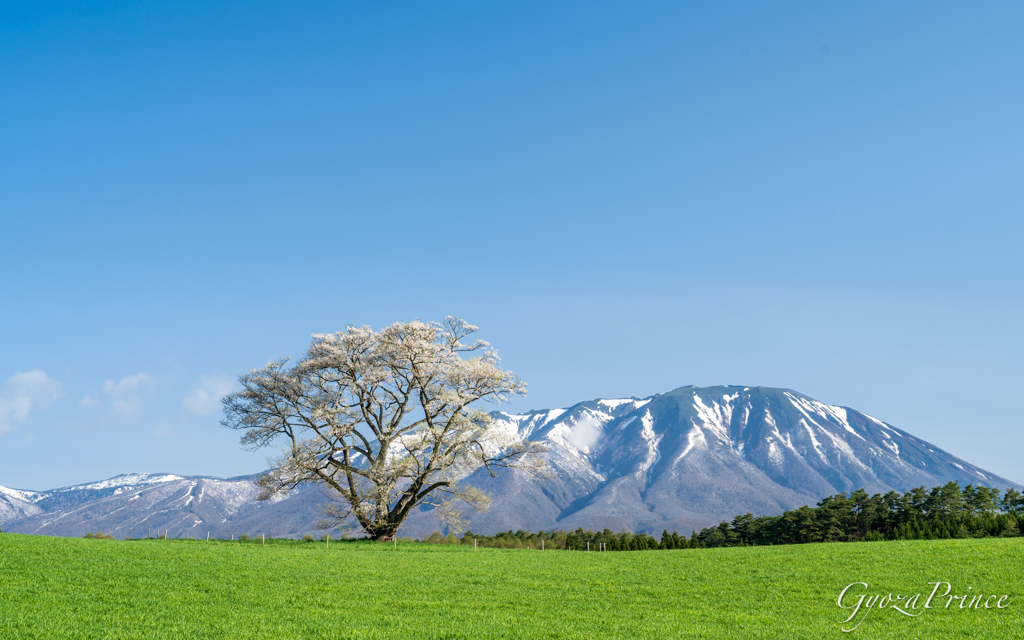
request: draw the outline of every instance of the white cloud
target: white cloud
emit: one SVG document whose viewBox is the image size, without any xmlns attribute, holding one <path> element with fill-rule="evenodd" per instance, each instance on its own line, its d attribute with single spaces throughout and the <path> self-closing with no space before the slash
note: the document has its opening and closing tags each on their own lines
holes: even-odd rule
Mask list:
<svg viewBox="0 0 1024 640">
<path fill-rule="evenodd" d="M 108 379 L 103 386 L 103 391 L 111 400 L 111 412 L 116 415 L 135 417 L 141 413 L 143 402 L 142 394 L 150 389 L 154 383 L 153 377 L 143 371 L 117 380 Z M 89 395 L 80 402 L 84 406 L 93 400 Z"/>
<path fill-rule="evenodd" d="M 182 401 L 182 405 L 185 410 L 198 415 L 208 415 L 218 412 L 221 407 L 221 399 L 232 391 L 235 386 L 235 378 L 222 374 L 209 374 L 202 376 L 201 385 Z"/>
<path fill-rule="evenodd" d="M 108 380 L 104 383 L 103 390 L 106 394 L 113 396 L 123 396 L 133 394 L 140 389 L 140 387 L 147 386 L 153 382 L 153 378 L 148 374 L 144 372 L 125 377 L 118 381 Z"/>
<path fill-rule="evenodd" d="M 60 383 L 49 377 L 40 369 L 27 372 L 18 372 L 5 382 L 0 393 L 0 434 L 10 430 L 13 426 L 12 421 L 23 422 L 35 408 L 43 408 L 64 394 Z"/>
<path fill-rule="evenodd" d="M 601 423 L 589 415 L 584 415 L 572 429 L 568 437 L 569 442 L 579 449 L 588 450 L 596 444 L 600 438 L 602 432 Z"/>
</svg>

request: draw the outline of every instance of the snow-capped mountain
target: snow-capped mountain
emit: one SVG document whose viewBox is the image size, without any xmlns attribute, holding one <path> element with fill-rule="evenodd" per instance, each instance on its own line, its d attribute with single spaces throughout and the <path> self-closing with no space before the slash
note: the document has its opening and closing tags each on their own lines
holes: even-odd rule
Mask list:
<svg viewBox="0 0 1024 640">
<path fill-rule="evenodd" d="M 686 387 L 644 399 L 598 399 L 561 409 L 515 414 L 494 412 L 495 427 L 547 445 L 552 478 L 538 484 L 520 472 L 506 470 L 493 479 L 483 470 L 465 480 L 492 494 L 493 502 L 487 514 L 468 513 L 470 529 L 484 534 L 509 529 L 583 528 L 659 532 L 664 528 L 687 532 L 745 513 L 770 514 L 812 503 L 825 496 L 864 487 L 871 493 L 933 486 L 953 480 L 1002 488 L 1022 486 L 981 469 L 880 420 L 848 408 L 824 404 L 791 390 L 756 387 Z M 306 487 L 273 502 L 257 503 L 251 477 L 229 479 L 133 474 L 95 483 L 42 492 L 0 488 L 0 523 L 5 531 L 74 536 L 99 529 L 120 536 L 145 536 L 149 531 L 200 537 L 247 534 L 298 535 L 316 531 L 317 506 L 328 498 L 319 487 Z M 423 536 L 440 527 L 433 513 L 426 509 L 414 513 L 400 531 L 401 536 Z"/>
<path fill-rule="evenodd" d="M 871 493 L 934 486 L 952 480 L 1004 488 L 1021 486 L 981 469 L 880 420 L 848 408 L 824 404 L 791 390 L 756 387 L 686 387 L 645 399 L 599 400 L 581 403 L 564 410 L 513 415 L 492 414 L 521 435 L 547 444 L 556 480 L 534 487 L 514 473 L 491 480 L 478 473 L 473 481 L 496 497 L 490 512 L 471 519 L 473 529 L 520 528 L 516 521 L 531 520 L 528 527 L 603 528 L 655 531 L 704 527 L 743 513 L 770 514 L 812 503 L 825 496 L 864 487 Z"/>
<path fill-rule="evenodd" d="M 44 512 L 43 508 L 36 504 L 43 498 L 44 494 L 30 491 L 21 491 L 0 486 L 0 527 L 8 522 L 33 516 Z"/>
<path fill-rule="evenodd" d="M 314 530 L 319 505 L 326 496 L 316 487 L 304 487 L 285 498 L 258 503 L 254 475 L 228 479 L 137 473 L 121 475 L 104 481 L 40 492 L 21 491 L 0 487 L 0 524 L 4 531 L 48 535 L 80 536 L 93 531 L 102 531 L 120 537 L 142 537 L 167 533 L 173 537 L 187 535 L 204 537 L 209 533 L 216 536 L 263 533 L 270 535 L 286 535 Z"/>
</svg>

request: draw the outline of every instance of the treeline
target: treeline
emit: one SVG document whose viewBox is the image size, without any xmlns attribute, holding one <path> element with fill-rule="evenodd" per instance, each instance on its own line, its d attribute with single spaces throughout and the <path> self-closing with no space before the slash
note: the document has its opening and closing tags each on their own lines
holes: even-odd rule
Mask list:
<svg viewBox="0 0 1024 640">
<path fill-rule="evenodd" d="M 897 492 L 869 495 L 863 489 L 826 497 L 814 507 L 805 506 L 776 516 L 754 516 L 749 513 L 699 532 L 695 539 L 705 547 L 791 544 L 817 542 L 896 540 L 1019 536 L 1024 523 L 1024 495 L 1011 488 L 1001 498 L 999 489 L 969 485 L 963 488 L 955 481 L 929 490 L 919 486 L 901 494 Z"/>
<path fill-rule="evenodd" d="M 485 536 L 468 532 L 460 538 L 436 532 L 422 541 L 437 544 L 473 545 L 496 548 L 610 551 L 697 548 L 830 542 L 996 537 L 1018 537 L 1024 529 L 1024 494 L 1009 488 L 1003 496 L 998 489 L 950 482 L 930 490 L 920 486 L 903 493 L 869 494 L 863 489 L 824 498 L 814 507 L 806 506 L 774 516 L 741 515 L 728 522 L 693 533 L 688 537 L 664 530 L 660 539 L 643 533 L 578 530 L 572 531 L 511 531 Z"/>
<path fill-rule="evenodd" d="M 643 533 L 633 533 L 626 531 L 615 533 L 609 529 L 598 532 L 581 529 L 573 531 L 556 530 L 552 531 L 527 532 L 522 530 L 502 532 L 491 536 L 485 536 L 468 531 L 460 539 L 452 534 L 444 536 L 438 530 L 421 541 L 438 544 L 476 545 L 482 547 L 510 549 L 563 550 L 606 550 L 611 551 L 656 549 L 661 548 L 689 548 L 685 546 L 663 547 L 657 538 Z M 687 538 L 665 532 L 668 540 L 677 539 L 685 542 Z"/>
</svg>

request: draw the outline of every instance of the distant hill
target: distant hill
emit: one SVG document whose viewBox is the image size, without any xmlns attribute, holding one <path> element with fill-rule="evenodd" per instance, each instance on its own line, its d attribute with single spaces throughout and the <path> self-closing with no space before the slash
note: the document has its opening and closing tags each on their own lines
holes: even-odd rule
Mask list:
<svg viewBox="0 0 1024 640">
<path fill-rule="evenodd" d="M 469 514 L 469 528 L 482 534 L 512 529 L 585 528 L 659 532 L 663 529 L 690 532 L 746 512 L 766 515 L 812 503 L 825 496 L 864 487 L 871 493 L 938 485 L 953 480 L 966 484 L 1023 489 L 1021 485 L 985 471 L 899 429 L 853 409 L 824 404 L 789 389 L 723 386 L 706 388 L 686 387 L 647 398 L 601 399 L 582 402 L 565 409 L 534 411 L 524 414 L 492 413 L 497 427 L 546 444 L 554 478 L 539 484 L 518 471 L 504 471 L 496 479 L 481 471 L 465 480 L 492 494 L 492 508 L 485 514 Z M 317 533 L 318 506 L 329 498 L 320 487 L 303 487 L 286 497 L 258 503 L 252 476 L 227 479 L 132 473 L 96 483 L 40 492 L 0 488 L 0 523 L 5 531 L 76 536 L 95 530 L 133 538 L 168 531 L 171 536 L 217 537 L 261 533 L 277 536 Z M 424 508 L 411 516 L 398 535 L 421 537 L 441 527 L 430 511 Z"/>
</svg>

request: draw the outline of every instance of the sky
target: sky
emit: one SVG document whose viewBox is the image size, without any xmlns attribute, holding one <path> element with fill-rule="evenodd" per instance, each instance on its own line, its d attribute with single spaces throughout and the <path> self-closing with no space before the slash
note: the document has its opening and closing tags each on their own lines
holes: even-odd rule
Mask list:
<svg viewBox="0 0 1024 640">
<path fill-rule="evenodd" d="M 564 407 L 596 397 L 643 397 L 691 384 L 783 387 L 875 416 L 1006 478 L 1022 483 L 1024 350 L 1024 207 L 1024 6 L 1019 3 L 738 3 L 214 2 L 188 3 L 0 3 L 0 486 L 41 490 L 141 471 L 229 477 L 262 471 L 272 451 L 247 452 L 221 420 L 219 398 L 233 389 L 238 376 L 281 356 L 301 356 L 312 334 L 455 315 L 474 324 L 530 389 L 503 411 Z"/>
</svg>

